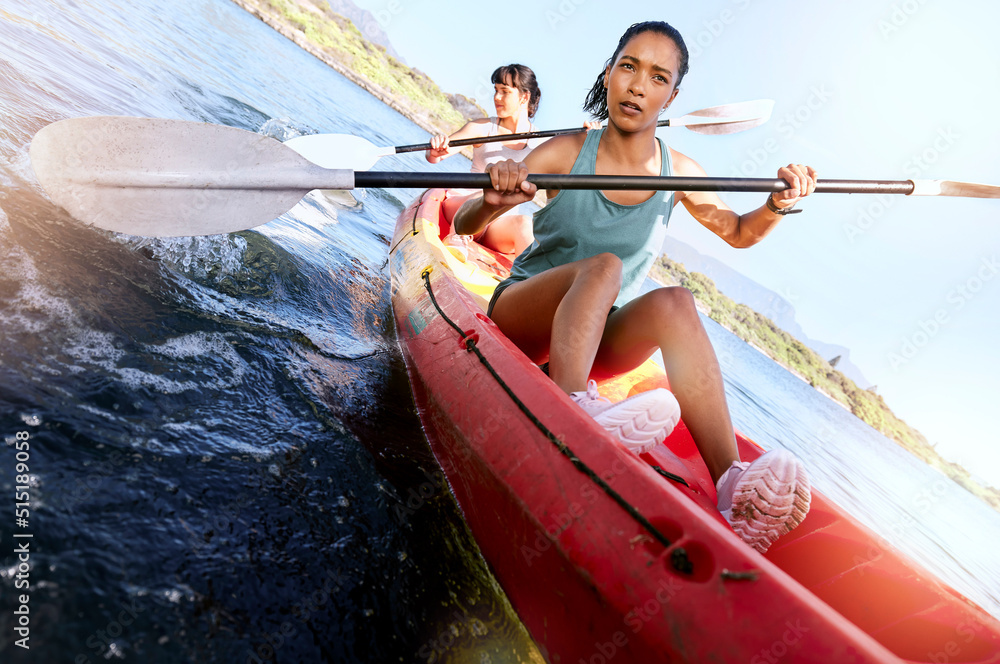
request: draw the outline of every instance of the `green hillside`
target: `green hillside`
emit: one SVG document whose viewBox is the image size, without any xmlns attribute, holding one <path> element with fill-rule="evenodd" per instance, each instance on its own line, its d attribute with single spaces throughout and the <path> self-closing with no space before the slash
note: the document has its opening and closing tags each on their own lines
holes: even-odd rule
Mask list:
<svg viewBox="0 0 1000 664">
<path fill-rule="evenodd" d="M 650 277 L 665 285 L 679 285 L 689 289 L 711 318 L 763 352 L 813 386 L 841 404 L 856 416 L 924 461 L 934 467 L 1000 511 L 1000 490 L 990 487 L 983 487 L 973 481 L 967 470 L 941 457 L 922 434 L 894 414 L 879 394 L 861 388 L 809 348 L 780 328 L 771 320 L 743 304 L 738 304 L 720 292 L 710 278 L 698 272 L 688 272 L 682 265 L 663 255 L 654 266 Z"/>
<path fill-rule="evenodd" d="M 425 74 L 400 62 L 385 52 L 384 48 L 367 40 L 350 20 L 332 11 L 325 0 L 233 0 L 239 5 L 344 75 L 430 132 L 450 133 L 460 127 L 468 120 L 485 115 L 474 101 L 461 95 L 449 95 Z"/>
</svg>

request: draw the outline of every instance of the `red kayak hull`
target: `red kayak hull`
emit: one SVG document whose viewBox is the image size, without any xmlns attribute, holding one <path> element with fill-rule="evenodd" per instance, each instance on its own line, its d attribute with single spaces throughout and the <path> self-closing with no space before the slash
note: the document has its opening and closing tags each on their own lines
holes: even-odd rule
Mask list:
<svg viewBox="0 0 1000 664">
<path fill-rule="evenodd" d="M 683 422 L 654 452 L 638 457 L 624 450 L 500 333 L 483 312 L 491 290 L 510 262 L 475 245 L 468 261 L 456 261 L 439 241 L 448 226 L 439 209 L 446 192 L 431 189 L 400 214 L 391 247 L 392 299 L 398 337 L 425 433 L 484 557 L 548 662 L 891 662 L 1000 662 L 1000 623 L 890 546 L 815 490 L 808 519 L 762 556 L 739 540 L 716 510 L 714 487 Z M 614 400 L 668 381 L 649 363 L 633 373 L 605 381 L 600 388 Z M 738 434 L 741 458 L 754 459 L 763 449 Z M 664 476 L 654 466 L 686 479 L 687 486 Z"/>
</svg>

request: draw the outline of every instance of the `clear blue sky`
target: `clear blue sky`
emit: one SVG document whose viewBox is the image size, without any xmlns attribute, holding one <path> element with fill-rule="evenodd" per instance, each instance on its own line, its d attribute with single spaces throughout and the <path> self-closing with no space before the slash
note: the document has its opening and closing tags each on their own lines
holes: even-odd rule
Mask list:
<svg viewBox="0 0 1000 664">
<path fill-rule="evenodd" d="M 1000 3 L 986 1 L 854 0 L 832 3 L 738 0 L 683 2 L 640 0 L 626 5 L 595 0 L 510 1 L 502 3 L 448 3 L 437 0 L 355 0 L 378 17 L 393 44 L 410 65 L 425 71 L 446 90 L 477 97 L 483 107 L 492 111 L 490 74 L 497 65 L 518 61 L 535 69 L 544 95 L 535 122 L 541 129 L 577 126 L 584 118 L 581 101 L 626 28 L 636 20 L 667 20 L 682 32 L 692 53 L 691 69 L 672 108 L 677 116 L 707 106 L 763 98 L 777 102 L 771 121 L 758 129 L 726 137 L 705 137 L 680 129 L 661 129 L 661 137 L 702 164 L 710 175 L 772 177 L 778 167 L 792 161 L 814 165 L 823 179 L 947 179 L 1000 184 L 1000 122 L 1000 49 L 995 45 Z M 733 250 L 678 208 L 670 224 L 674 235 L 791 300 L 808 336 L 851 348 L 851 357 L 899 416 L 926 434 L 943 454 L 1000 487 L 1000 440 L 994 419 L 1000 400 L 1000 200 L 817 195 L 762 243 L 748 250 Z M 760 206 L 762 194 L 723 195 L 738 212 Z"/>
</svg>

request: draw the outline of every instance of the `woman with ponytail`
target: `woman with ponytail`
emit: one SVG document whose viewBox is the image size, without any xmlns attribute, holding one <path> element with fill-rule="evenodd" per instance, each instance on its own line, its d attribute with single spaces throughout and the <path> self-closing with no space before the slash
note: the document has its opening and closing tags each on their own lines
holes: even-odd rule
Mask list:
<svg viewBox="0 0 1000 664">
<path fill-rule="evenodd" d="M 537 110 L 541 95 L 534 72 L 528 67 L 518 63 L 498 67 L 492 75 L 496 116 L 471 121 L 450 136 L 442 134 L 434 136 L 430 142 L 433 148 L 425 153 L 428 162 L 437 163 L 460 150 L 448 147 L 451 140 L 533 132 L 538 130 L 531 121 Z M 494 250 L 514 257 L 522 252 L 533 240 L 530 215 L 511 213 L 498 218 L 475 236 L 476 241 Z M 543 138 L 524 141 L 483 143 L 474 146 L 472 172 L 484 172 L 488 165 L 509 159 L 522 162 L 532 150 L 547 139 Z M 444 204 L 445 214 L 450 218 L 467 199 L 482 194 L 477 190 L 453 190 Z M 467 246 L 474 236 L 450 234 L 443 241 L 451 251 L 464 260 L 467 254 Z M 595 122 L 585 125 L 593 128 L 600 125 Z"/>
<path fill-rule="evenodd" d="M 549 375 L 576 403 L 636 454 L 644 453 L 664 439 L 683 413 L 685 422 L 716 485 L 719 509 L 742 539 L 761 552 L 804 519 L 810 500 L 809 482 L 801 462 L 784 449 L 771 450 L 751 463 L 740 460 L 726 399 L 720 367 L 689 290 L 669 286 L 641 294 L 640 287 L 661 249 L 672 208 L 679 202 L 699 222 L 733 247 L 748 247 L 762 240 L 801 199 L 815 189 L 816 172 L 810 167 L 792 163 L 776 172 L 790 187 L 770 195 L 758 208 L 738 215 L 713 192 L 549 190 L 547 205 L 533 215 L 534 243 L 515 260 L 509 278 L 498 284 L 487 312 L 499 329 L 535 363 L 548 362 Z M 605 130 L 554 137 L 520 161 L 502 161 L 487 167 L 492 186 L 464 204 L 453 219 L 456 233 L 476 234 L 508 209 L 534 197 L 537 187 L 525 179 L 529 173 L 704 177 L 705 171 L 693 159 L 668 147 L 656 137 L 657 117 L 673 103 L 688 66 L 688 53 L 681 35 L 667 23 L 652 21 L 630 26 L 598 77 L 583 106 L 596 118 L 609 120 Z M 671 388 L 650 390 L 615 404 L 600 396 L 593 378 L 621 374 L 638 366 L 659 349 Z"/>
</svg>

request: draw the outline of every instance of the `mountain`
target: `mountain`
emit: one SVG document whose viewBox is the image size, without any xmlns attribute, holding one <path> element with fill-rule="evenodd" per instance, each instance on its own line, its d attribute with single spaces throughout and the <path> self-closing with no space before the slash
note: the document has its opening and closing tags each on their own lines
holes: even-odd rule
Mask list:
<svg viewBox="0 0 1000 664">
<path fill-rule="evenodd" d="M 772 320 L 781 328 L 829 361 L 839 356 L 836 368 L 863 389 L 870 387 L 871 383 L 863 374 L 859 368 L 850 361 L 850 350 L 845 347 L 809 338 L 795 319 L 795 308 L 786 298 L 741 274 L 718 259 L 702 254 L 689 245 L 668 235 L 661 251 L 674 261 L 682 263 L 689 272 L 700 272 L 713 280 L 719 290 L 734 301 L 745 305 Z"/>
<path fill-rule="evenodd" d="M 386 52 L 401 63 L 406 64 L 405 60 L 394 50 L 382 26 L 395 18 L 389 10 L 380 10 L 378 18 L 367 10 L 361 9 L 350 0 L 328 0 L 331 10 L 351 20 L 365 38 L 369 41 L 385 48 Z"/>
</svg>

